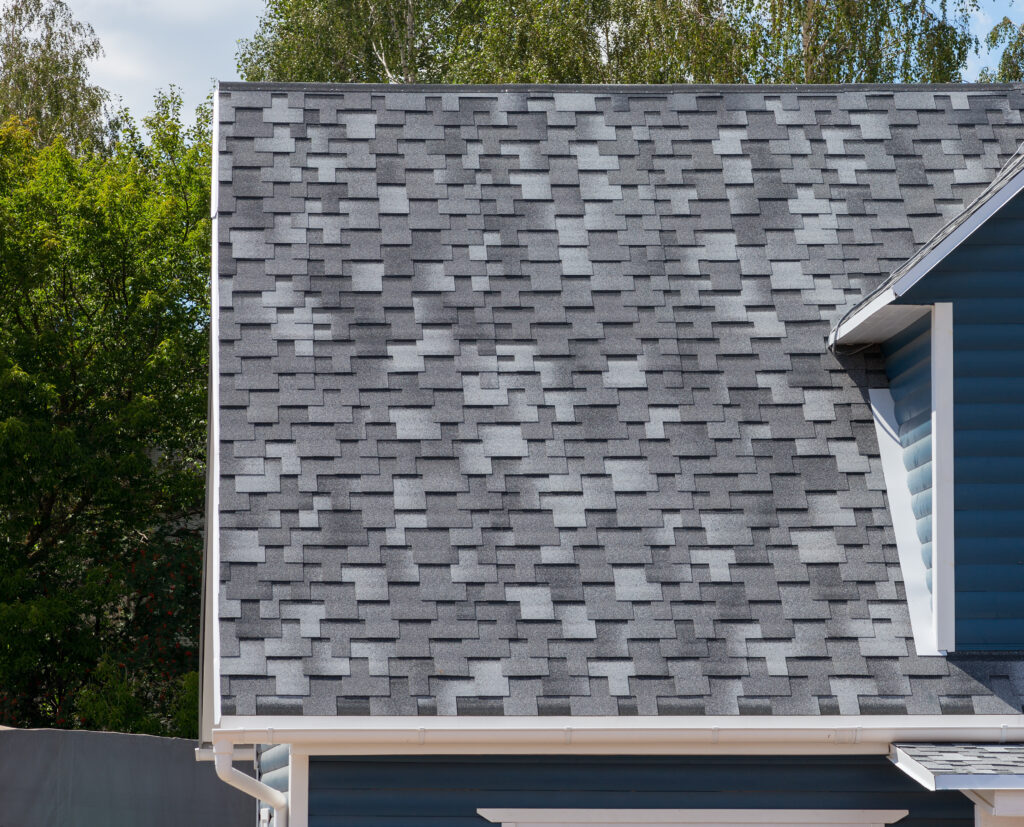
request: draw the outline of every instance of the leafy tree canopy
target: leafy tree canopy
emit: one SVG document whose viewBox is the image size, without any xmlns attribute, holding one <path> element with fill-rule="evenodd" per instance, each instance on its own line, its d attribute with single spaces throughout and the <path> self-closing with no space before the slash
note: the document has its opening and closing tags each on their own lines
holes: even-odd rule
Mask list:
<svg viewBox="0 0 1024 827">
<path fill-rule="evenodd" d="M 853 82 L 938 82 L 959 80 L 970 51 L 978 46 L 968 24 L 979 0 L 673 0 L 303 0 L 269 0 L 255 37 L 241 43 L 237 67 L 245 79 L 291 81 L 641 83 L 683 82 L 826 83 Z"/>
<path fill-rule="evenodd" d="M 184 734 L 193 724 L 181 709 L 183 695 L 193 695 L 198 617 L 204 472 L 209 297 L 209 109 L 202 109 L 194 127 L 181 126 L 181 100 L 174 92 L 157 97 L 155 111 L 139 129 L 128 118 L 120 141 L 103 151 L 70 152 L 62 138 L 42 147 L 30 124 L 13 118 L 0 128 L 0 572 L 0 723 L 24 726 L 75 726 Z"/>
<path fill-rule="evenodd" d="M 91 26 L 76 20 L 64 0 L 7 0 L 0 15 L 0 123 L 13 116 L 25 121 L 34 120 L 33 137 L 39 145 L 46 145 L 59 135 L 74 149 L 84 142 L 94 143 L 100 139 L 104 130 L 104 106 L 108 97 L 106 91 L 90 82 L 88 63 L 102 54 L 102 47 Z"/>
</svg>

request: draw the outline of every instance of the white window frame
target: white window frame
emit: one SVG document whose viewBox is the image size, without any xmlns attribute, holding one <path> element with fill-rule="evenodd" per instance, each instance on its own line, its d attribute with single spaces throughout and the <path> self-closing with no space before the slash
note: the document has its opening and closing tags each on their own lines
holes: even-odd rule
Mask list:
<svg viewBox="0 0 1024 827">
<path fill-rule="evenodd" d="M 880 827 L 897 822 L 909 814 L 905 810 L 710 809 L 526 809 L 481 808 L 476 812 L 492 823 L 501 824 L 505 827 L 558 827 L 562 825 L 587 825 L 591 827 L 645 827 L 652 825 L 682 827 L 772 827 L 776 825 L 801 825 L 805 827 L 834 827 L 838 825 L 859 825 L 863 827 Z"/>
<path fill-rule="evenodd" d="M 951 303 L 937 303 L 931 309 L 932 469 L 932 590 L 927 589 L 925 568 L 921 558 L 921 544 L 916 531 L 891 392 L 887 389 L 871 389 L 870 395 L 895 537 L 907 596 L 916 648 L 919 655 L 942 655 L 955 650 L 955 608 L 953 370 L 953 327 Z"/>
</svg>

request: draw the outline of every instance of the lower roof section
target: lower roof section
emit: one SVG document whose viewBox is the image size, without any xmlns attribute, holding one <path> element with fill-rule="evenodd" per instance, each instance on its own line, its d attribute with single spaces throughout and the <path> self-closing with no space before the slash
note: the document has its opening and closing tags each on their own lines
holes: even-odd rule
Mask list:
<svg viewBox="0 0 1024 827">
<path fill-rule="evenodd" d="M 931 790 L 952 789 L 956 790 L 973 789 L 1024 790 L 1024 743 L 898 743 L 893 745 L 892 760 L 909 775 Z"/>
<path fill-rule="evenodd" d="M 635 755 L 733 754 L 737 755 L 888 754 L 892 743 L 945 741 L 989 743 L 994 747 L 1009 741 L 1024 741 L 1024 715 L 952 715 L 946 716 L 676 716 L 626 718 L 621 716 L 553 717 L 461 717 L 225 716 L 213 733 L 214 743 L 253 744 L 291 743 L 293 752 L 326 755 L 554 754 Z"/>
</svg>

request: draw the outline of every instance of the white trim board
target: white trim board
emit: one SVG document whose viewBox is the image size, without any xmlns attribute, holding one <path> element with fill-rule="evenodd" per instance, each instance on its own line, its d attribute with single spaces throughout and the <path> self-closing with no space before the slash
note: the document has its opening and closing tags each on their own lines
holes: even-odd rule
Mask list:
<svg viewBox="0 0 1024 827">
<path fill-rule="evenodd" d="M 935 628 L 935 645 L 940 652 L 950 652 L 955 650 L 955 575 L 954 448 L 953 339 L 953 307 L 951 303 L 935 303 L 932 312 L 931 341 L 932 442 L 932 480 L 933 616 Z"/>
<path fill-rule="evenodd" d="M 907 599 L 916 652 L 923 656 L 936 656 L 940 654 L 936 645 L 932 605 L 932 595 L 927 586 L 926 570 L 921 553 L 922 546 L 917 532 L 895 413 L 893 398 L 890 389 L 871 389 L 869 393 L 893 528 Z"/>
<path fill-rule="evenodd" d="M 291 744 L 294 755 L 474 755 L 531 754 L 738 755 L 889 754 L 892 742 L 933 741 L 1009 742 L 1024 741 L 1024 715 L 882 715 L 876 716 L 596 716 L 583 717 L 555 716 L 436 717 L 398 716 L 223 716 L 220 727 L 213 730 L 213 741 L 237 744 Z"/>
<path fill-rule="evenodd" d="M 864 827 L 880 827 L 897 822 L 909 814 L 907 810 L 864 810 L 734 809 L 528 809 L 479 808 L 476 813 L 493 823 L 499 823 L 506 827 L 554 827 L 567 824 L 583 824 L 589 827 L 645 827 L 649 825 L 669 825 L 693 827 L 773 827 L 777 825 L 804 825 L 808 827 L 831 827 L 835 825 L 860 825 Z"/>
</svg>

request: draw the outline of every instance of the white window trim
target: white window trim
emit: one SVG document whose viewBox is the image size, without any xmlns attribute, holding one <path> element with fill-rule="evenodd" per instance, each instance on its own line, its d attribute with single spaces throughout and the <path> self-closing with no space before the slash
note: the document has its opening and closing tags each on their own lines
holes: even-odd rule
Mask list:
<svg viewBox="0 0 1024 827">
<path fill-rule="evenodd" d="M 808 827 L 832 827 L 836 825 L 860 825 L 864 827 L 880 827 L 897 822 L 909 814 L 907 810 L 887 810 L 713 809 L 516 809 L 481 808 L 476 812 L 492 823 L 498 823 L 506 827 L 556 827 L 567 824 L 584 824 L 590 827 L 646 827 L 650 825 L 670 825 L 692 827 L 769 827 L 773 825 L 804 825 Z"/>
<path fill-rule="evenodd" d="M 910 497 L 891 392 L 887 389 L 873 389 L 869 392 L 901 570 L 903 575 L 916 651 L 921 655 L 941 655 L 955 650 L 954 474 L 953 389 L 953 332 L 951 303 L 937 303 L 931 310 L 932 467 L 932 588 L 929 593 Z"/>
<path fill-rule="evenodd" d="M 952 652 L 955 648 L 954 459 L 953 342 L 953 316 L 952 303 L 935 303 L 932 313 L 931 351 L 932 407 L 932 515 L 933 575 L 932 604 L 936 648 L 941 652 Z"/>
</svg>

